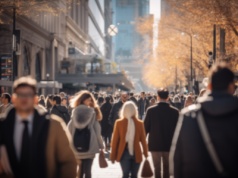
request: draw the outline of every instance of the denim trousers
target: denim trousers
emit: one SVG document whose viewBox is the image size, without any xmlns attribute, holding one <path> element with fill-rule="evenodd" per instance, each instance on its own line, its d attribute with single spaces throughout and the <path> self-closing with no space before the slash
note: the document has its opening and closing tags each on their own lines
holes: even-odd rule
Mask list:
<svg viewBox="0 0 238 178">
<path fill-rule="evenodd" d="M 127 148 L 124 151 L 124 152 L 120 161 L 120 163 L 122 170 L 123 174 L 123 178 L 137 178 L 138 171 L 140 166 L 140 163 L 136 163 L 135 160 L 135 156 L 130 155 L 130 154 Z"/>
</svg>

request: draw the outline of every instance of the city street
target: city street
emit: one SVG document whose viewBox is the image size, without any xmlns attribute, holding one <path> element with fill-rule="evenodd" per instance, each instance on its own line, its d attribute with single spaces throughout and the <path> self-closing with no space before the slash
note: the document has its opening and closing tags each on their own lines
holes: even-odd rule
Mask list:
<svg viewBox="0 0 238 178">
<path fill-rule="evenodd" d="M 187 178 L 238 177 L 238 31 L 238 0 L 126 0 L 0 0 L 0 178 L 89 178 L 140 178 L 154 174 L 151 178 L 160 177 Z M 100 160 L 103 149 L 108 166 L 105 169 L 105 160 Z M 115 159 L 121 161 L 113 163 Z M 152 170 L 149 169 L 148 161 Z"/>
</svg>

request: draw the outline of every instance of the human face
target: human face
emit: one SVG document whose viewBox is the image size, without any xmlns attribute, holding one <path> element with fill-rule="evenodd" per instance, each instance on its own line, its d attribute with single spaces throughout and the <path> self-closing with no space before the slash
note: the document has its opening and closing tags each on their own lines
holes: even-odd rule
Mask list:
<svg viewBox="0 0 238 178">
<path fill-rule="evenodd" d="M 5 104 L 5 98 L 6 100 L 5 95 L 2 95 L 1 98 L 1 103 L 4 104 Z"/>
<path fill-rule="evenodd" d="M 13 95 L 13 97 L 12 101 L 17 111 L 27 113 L 31 112 L 34 108 L 34 105 L 36 105 L 38 101 L 37 101 L 38 99 L 31 87 L 21 87 L 17 89 Z"/>
<path fill-rule="evenodd" d="M 94 104 L 93 103 L 91 96 L 90 98 L 88 98 L 85 100 L 84 100 L 83 104 L 90 107 Z"/>
<path fill-rule="evenodd" d="M 67 104 L 67 100 L 65 99 L 62 100 L 62 105 L 66 106 Z"/>
<path fill-rule="evenodd" d="M 141 98 L 145 99 L 143 98 L 145 98 L 145 94 L 143 93 L 141 93 Z"/>
<path fill-rule="evenodd" d="M 54 101 L 51 99 L 49 99 L 50 104 L 53 105 L 54 105 Z"/>
<path fill-rule="evenodd" d="M 228 89 L 228 93 L 232 95 L 234 94 L 236 89 L 235 82 L 233 82 L 229 84 Z"/>
<path fill-rule="evenodd" d="M 121 99 L 123 103 L 127 101 L 128 99 L 128 95 L 126 94 L 122 94 L 121 97 Z"/>
<path fill-rule="evenodd" d="M 55 106 L 56 105 L 56 101 L 54 100 L 52 100 L 52 105 Z"/>
</svg>

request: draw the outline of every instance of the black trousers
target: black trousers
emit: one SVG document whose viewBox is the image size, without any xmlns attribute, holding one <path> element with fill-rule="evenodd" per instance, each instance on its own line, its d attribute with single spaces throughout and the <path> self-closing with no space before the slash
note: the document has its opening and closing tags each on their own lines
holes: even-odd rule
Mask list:
<svg viewBox="0 0 238 178">
<path fill-rule="evenodd" d="M 85 175 L 85 178 L 90 178 L 92 177 L 91 172 L 92 165 L 93 161 L 93 159 L 82 159 L 81 162 L 82 160 L 81 165 L 81 169 L 80 178 L 84 178 Z"/>
</svg>

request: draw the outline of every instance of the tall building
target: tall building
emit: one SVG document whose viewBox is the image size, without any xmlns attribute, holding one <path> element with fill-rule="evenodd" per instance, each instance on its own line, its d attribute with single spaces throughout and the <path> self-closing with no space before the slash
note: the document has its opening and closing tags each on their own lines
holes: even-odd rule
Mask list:
<svg viewBox="0 0 238 178">
<path fill-rule="evenodd" d="M 115 60 L 120 63 L 126 60 L 133 60 L 133 51 L 138 44 L 141 40 L 141 36 L 137 33 L 135 28 L 136 22 L 139 18 L 144 17 L 149 14 L 149 1 L 147 0 L 113 0 L 113 21 L 115 25 L 117 25 L 119 31 L 115 38 L 114 42 L 114 46 Z"/>
<path fill-rule="evenodd" d="M 113 24 L 113 18 L 112 20 L 113 15 L 112 4 L 112 0 L 106 0 L 104 1 L 105 11 L 105 15 L 104 13 L 105 19 L 105 33 L 106 47 L 105 45 L 106 52 L 105 50 L 106 54 L 106 59 L 108 60 L 112 60 L 112 40 L 113 36 L 112 38 L 108 33 L 108 30 L 109 26 Z"/>
<path fill-rule="evenodd" d="M 135 84 L 138 84 L 137 90 L 143 90 L 143 85 L 141 80 L 142 76 L 142 67 L 140 63 L 139 65 L 137 60 L 140 60 L 138 54 L 134 51 L 140 47 L 144 37 L 137 33 L 136 28 L 136 24 L 138 19 L 149 16 L 149 0 L 113 0 L 113 22 L 118 28 L 118 33 L 113 40 L 113 46 L 114 48 L 113 52 L 115 57 L 114 60 L 125 70 L 132 79 L 134 79 Z"/>
<path fill-rule="evenodd" d="M 54 14 L 50 12 L 33 11 L 26 15 L 22 15 L 16 14 L 16 28 L 19 32 L 17 43 L 17 71 L 16 77 L 30 75 L 37 79 L 40 88 L 39 93 L 55 93 L 63 88 L 63 91 L 74 92 L 82 88 L 86 88 L 90 85 L 94 87 L 98 87 L 103 84 L 106 86 L 110 85 L 114 89 L 124 83 L 128 83 L 128 86 L 133 88 L 130 82 L 121 74 L 116 75 L 104 75 L 104 61 L 106 56 L 105 23 L 106 14 L 110 14 L 112 9 L 107 9 L 104 0 L 72 0 L 72 4 L 68 7 L 65 0 L 60 0 L 53 4 L 61 10 Z M 12 63 L 12 22 L 11 9 L 6 12 L 1 12 L 0 17 L 5 23 L 0 24 L 0 86 L 7 87 L 12 87 L 12 74 L 14 69 Z"/>
</svg>

